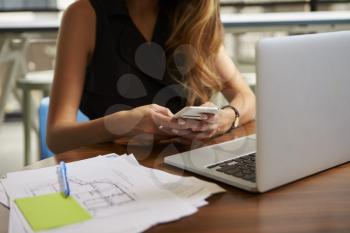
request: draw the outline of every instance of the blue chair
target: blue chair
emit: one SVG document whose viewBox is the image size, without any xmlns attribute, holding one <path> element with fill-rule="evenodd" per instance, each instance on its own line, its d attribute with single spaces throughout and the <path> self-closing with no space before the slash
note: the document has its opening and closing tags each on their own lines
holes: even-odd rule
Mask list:
<svg viewBox="0 0 350 233">
<path fill-rule="evenodd" d="M 54 155 L 54 153 L 50 151 L 46 143 L 46 130 L 48 114 L 49 106 L 49 98 L 47 97 L 41 100 L 39 108 L 39 132 L 40 148 L 41 154 L 40 158 L 43 159 L 48 158 Z M 77 121 L 80 122 L 89 121 L 89 118 L 80 111 L 78 111 L 77 117 Z"/>
</svg>

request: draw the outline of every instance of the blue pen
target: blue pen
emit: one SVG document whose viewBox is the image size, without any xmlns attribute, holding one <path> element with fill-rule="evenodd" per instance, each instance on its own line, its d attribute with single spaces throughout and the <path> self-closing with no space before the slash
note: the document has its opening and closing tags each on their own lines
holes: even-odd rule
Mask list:
<svg viewBox="0 0 350 233">
<path fill-rule="evenodd" d="M 61 161 L 59 167 L 60 165 L 60 174 L 62 179 L 64 191 L 64 197 L 67 198 L 70 194 L 70 190 L 67 177 L 67 170 L 66 165 L 64 161 Z"/>
</svg>

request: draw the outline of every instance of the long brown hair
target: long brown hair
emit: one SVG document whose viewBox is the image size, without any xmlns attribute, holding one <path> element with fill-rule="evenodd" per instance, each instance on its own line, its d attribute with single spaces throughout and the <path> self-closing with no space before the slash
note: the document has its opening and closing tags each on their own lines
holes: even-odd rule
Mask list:
<svg viewBox="0 0 350 233">
<path fill-rule="evenodd" d="M 223 31 L 220 17 L 219 0 L 174 0 L 173 8 L 170 14 L 171 28 L 172 30 L 169 38 L 165 45 L 168 52 L 176 54 L 178 52 L 182 54 L 186 61 L 182 70 L 183 78 L 179 81 L 185 86 L 188 91 L 188 104 L 191 105 L 204 103 L 209 100 L 214 93 L 222 89 L 222 85 L 215 68 L 215 58 L 223 41 Z"/>
</svg>

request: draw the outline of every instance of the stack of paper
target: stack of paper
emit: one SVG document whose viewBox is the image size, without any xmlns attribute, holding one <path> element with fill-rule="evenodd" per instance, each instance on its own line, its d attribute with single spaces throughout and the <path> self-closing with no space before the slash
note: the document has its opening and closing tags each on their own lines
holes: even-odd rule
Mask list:
<svg viewBox="0 0 350 233">
<path fill-rule="evenodd" d="M 57 172 L 57 166 L 34 170 L 9 173 L 6 178 L 1 180 L 0 187 L 0 202 L 10 207 L 10 214 L 9 233 L 16 233 L 40 231 L 41 232 L 128 232 L 141 232 L 156 224 L 172 221 L 195 213 L 200 207 L 208 203 L 204 200 L 211 195 L 225 191 L 215 184 L 203 181 L 193 177 L 183 177 L 170 174 L 159 170 L 147 168 L 140 165 L 133 155 L 122 155 L 110 154 L 67 164 L 67 169 L 71 195 L 68 199 L 63 199 Z"/>
<path fill-rule="evenodd" d="M 9 203 L 7 195 L 1 181 L 3 179 L 0 179 L 0 203 L 7 207 L 9 207 Z"/>
</svg>

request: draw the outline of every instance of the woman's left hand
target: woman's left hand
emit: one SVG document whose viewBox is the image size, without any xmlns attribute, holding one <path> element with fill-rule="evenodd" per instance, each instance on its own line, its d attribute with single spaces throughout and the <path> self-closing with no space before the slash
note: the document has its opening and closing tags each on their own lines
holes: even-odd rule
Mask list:
<svg viewBox="0 0 350 233">
<path fill-rule="evenodd" d="M 230 109 L 225 109 L 219 111 L 217 115 L 209 114 L 202 114 L 202 120 L 185 119 L 183 118 L 178 119 L 178 124 L 185 126 L 183 130 L 166 128 L 161 128 L 161 130 L 169 134 L 176 136 L 181 137 L 188 140 L 206 140 L 211 138 L 216 135 L 225 133 L 231 128 L 235 115 L 235 113 Z M 210 102 L 208 102 L 200 106 L 211 107 L 216 105 Z"/>
</svg>

